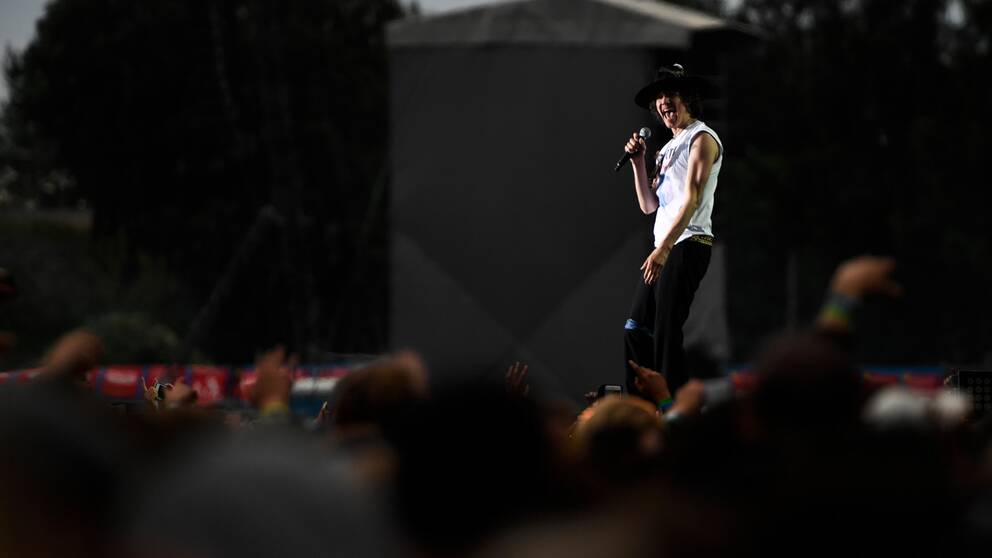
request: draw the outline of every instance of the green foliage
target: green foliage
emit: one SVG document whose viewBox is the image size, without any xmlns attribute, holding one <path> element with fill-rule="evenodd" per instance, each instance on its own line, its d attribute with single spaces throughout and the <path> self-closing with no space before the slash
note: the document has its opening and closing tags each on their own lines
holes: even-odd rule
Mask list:
<svg viewBox="0 0 992 558">
<path fill-rule="evenodd" d="M 0 306 L 0 330 L 13 332 L 19 341 L 0 366 L 6 368 L 36 365 L 47 347 L 64 332 L 89 324 L 107 336 L 109 362 L 147 362 L 171 357 L 177 348 L 175 329 L 186 326 L 194 311 L 188 293 L 175 275 L 169 273 L 162 261 L 140 253 L 132 269 L 128 263 L 130 249 L 121 237 L 94 241 L 89 236 L 89 218 L 85 212 L 19 212 L 0 214 L 0 237 L 4 238 L 3 253 L 4 267 L 13 273 L 18 290 L 18 298 Z M 138 323 L 148 331 L 138 332 Z"/>
<path fill-rule="evenodd" d="M 104 344 L 106 362 L 113 363 L 145 364 L 156 363 L 170 363 L 176 360 L 180 352 L 180 340 L 175 332 L 146 315 L 139 313 L 125 313 L 113 312 L 98 317 L 86 324 L 86 328 L 100 337 Z"/>
<path fill-rule="evenodd" d="M 401 14 L 396 0 L 326 0 L 314 2 L 271 2 L 260 0 L 87 0 L 53 0 L 38 25 L 37 36 L 22 54 L 7 57 L 5 68 L 12 94 L 3 114 L 6 155 L 0 154 L 0 195 L 14 201 L 42 198 L 47 175 L 67 179 L 50 197 L 63 204 L 85 200 L 93 210 L 95 236 L 106 239 L 127 238 L 126 269 L 139 267 L 138 252 L 149 254 L 189 286 L 196 304 L 210 306 L 191 342 L 217 358 L 239 360 L 280 340 L 300 349 L 375 350 L 384 345 L 386 234 L 384 189 L 386 160 L 383 132 L 387 127 L 385 23 Z M 263 229 L 264 238 L 249 243 L 247 237 L 267 205 L 281 217 L 281 225 Z M 335 327 L 336 315 L 359 319 L 347 327 Z"/>
<path fill-rule="evenodd" d="M 732 87 L 727 100 L 733 133 L 728 139 L 728 175 L 721 192 L 732 261 L 730 269 L 743 270 L 742 276 L 730 277 L 733 326 L 739 332 L 739 354 L 757 340 L 747 332 L 773 330 L 782 323 L 781 305 L 774 303 L 783 289 L 784 266 L 790 252 L 798 257 L 801 280 L 800 304 L 805 318 L 813 317 L 831 269 L 841 260 L 862 252 L 891 253 L 900 260 L 900 278 L 909 289 L 906 301 L 883 310 L 869 306 L 863 326 L 867 360 L 919 362 L 975 362 L 992 357 L 986 345 L 992 331 L 985 315 L 990 301 L 985 287 L 992 278 L 992 266 L 984 256 L 990 250 L 986 213 L 991 201 L 985 178 L 984 129 L 990 118 L 989 58 L 987 46 L 991 23 L 989 2 L 960 1 L 964 18 L 956 22 L 946 16 L 955 2 L 932 0 L 909 1 L 743 0 L 737 17 L 768 32 L 768 41 L 728 62 Z"/>
</svg>

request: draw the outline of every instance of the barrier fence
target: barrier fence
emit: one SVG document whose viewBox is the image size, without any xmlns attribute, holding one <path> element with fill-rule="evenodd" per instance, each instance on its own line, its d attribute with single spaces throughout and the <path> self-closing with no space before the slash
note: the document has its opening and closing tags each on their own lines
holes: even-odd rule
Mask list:
<svg viewBox="0 0 992 558">
<path fill-rule="evenodd" d="M 254 366 L 237 367 L 194 364 L 167 365 L 163 364 L 146 365 L 114 365 L 91 370 L 87 375 L 87 382 L 97 395 L 109 401 L 119 403 L 137 403 L 144 400 L 144 386 L 153 386 L 159 380 L 170 383 L 182 382 L 198 393 L 197 405 L 205 407 L 223 405 L 248 406 L 248 395 L 258 376 Z M 326 398 L 340 379 L 355 370 L 366 366 L 370 360 L 320 365 L 305 365 L 294 368 L 291 397 L 295 399 L 313 399 Z M 873 386 L 899 384 L 926 390 L 937 389 L 944 384 L 945 371 L 937 367 L 869 367 L 862 370 L 863 381 Z M 40 373 L 39 368 L 0 372 L 0 385 L 29 382 Z M 736 390 L 746 390 L 753 384 L 755 377 L 747 367 L 732 369 L 727 377 Z"/>
<path fill-rule="evenodd" d="M 226 406 L 247 407 L 250 390 L 257 380 L 257 371 L 254 366 L 237 367 L 193 364 L 168 365 L 164 364 L 146 365 L 115 365 L 93 369 L 87 373 L 86 382 L 97 395 L 113 403 L 133 404 L 144 402 L 144 388 L 154 386 L 157 382 L 168 383 L 183 383 L 197 392 L 197 405 L 203 407 Z M 326 365 L 306 365 L 297 367 L 292 371 L 293 379 L 291 398 L 299 400 L 327 397 L 339 379 L 367 365 L 367 360 Z M 0 386 L 30 382 L 40 374 L 40 368 L 0 372 Z"/>
</svg>

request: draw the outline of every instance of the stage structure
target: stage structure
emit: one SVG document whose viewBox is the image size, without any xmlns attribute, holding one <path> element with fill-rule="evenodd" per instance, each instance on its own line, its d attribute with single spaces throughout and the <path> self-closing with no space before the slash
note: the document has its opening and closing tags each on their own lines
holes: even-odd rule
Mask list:
<svg viewBox="0 0 992 558">
<path fill-rule="evenodd" d="M 643 125 L 654 126 L 654 137 L 665 141 L 671 135 L 631 102 L 635 91 L 650 80 L 659 64 L 678 62 L 721 83 L 721 53 L 746 41 L 749 31 L 705 14 L 662 3 L 636 0 L 532 0 L 500 4 L 395 22 L 388 30 L 391 89 L 391 345 L 419 349 L 437 374 L 498 376 L 514 359 L 530 362 L 532 383 L 550 392 L 576 398 L 599 384 L 623 382 L 623 330 L 640 264 L 650 251 L 653 216 L 642 215 L 636 206 L 630 170 L 611 171 L 627 137 Z M 728 358 L 729 344 L 725 305 L 724 257 L 719 241 L 719 189 L 714 257 L 685 329 L 688 344 L 718 361 Z M 721 105 L 707 103 L 708 122 L 720 132 Z"/>
</svg>

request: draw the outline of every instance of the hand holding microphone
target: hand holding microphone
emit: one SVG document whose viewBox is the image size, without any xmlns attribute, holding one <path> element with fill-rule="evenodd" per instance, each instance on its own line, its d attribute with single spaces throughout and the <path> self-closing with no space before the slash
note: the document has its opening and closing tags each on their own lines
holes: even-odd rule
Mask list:
<svg viewBox="0 0 992 558">
<path fill-rule="evenodd" d="M 629 139 L 625 147 L 625 152 L 616 165 L 614 171 L 618 172 L 627 162 L 633 158 L 638 158 L 642 157 L 646 146 L 645 140 L 651 137 L 651 131 L 648 127 L 643 127 Z"/>
</svg>

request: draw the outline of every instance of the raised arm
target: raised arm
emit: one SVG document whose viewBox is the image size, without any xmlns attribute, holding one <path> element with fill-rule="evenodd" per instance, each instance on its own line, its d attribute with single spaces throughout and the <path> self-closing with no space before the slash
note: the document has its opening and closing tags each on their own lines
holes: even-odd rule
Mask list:
<svg viewBox="0 0 992 558">
<path fill-rule="evenodd" d="M 651 187 L 651 183 L 647 176 L 645 161 L 646 142 L 635 133 L 625 146 L 625 150 L 632 155 L 630 159 L 634 177 L 634 181 L 635 191 L 640 209 L 645 214 L 649 214 L 655 212 L 658 208 L 658 201 L 656 195 Z"/>
</svg>

